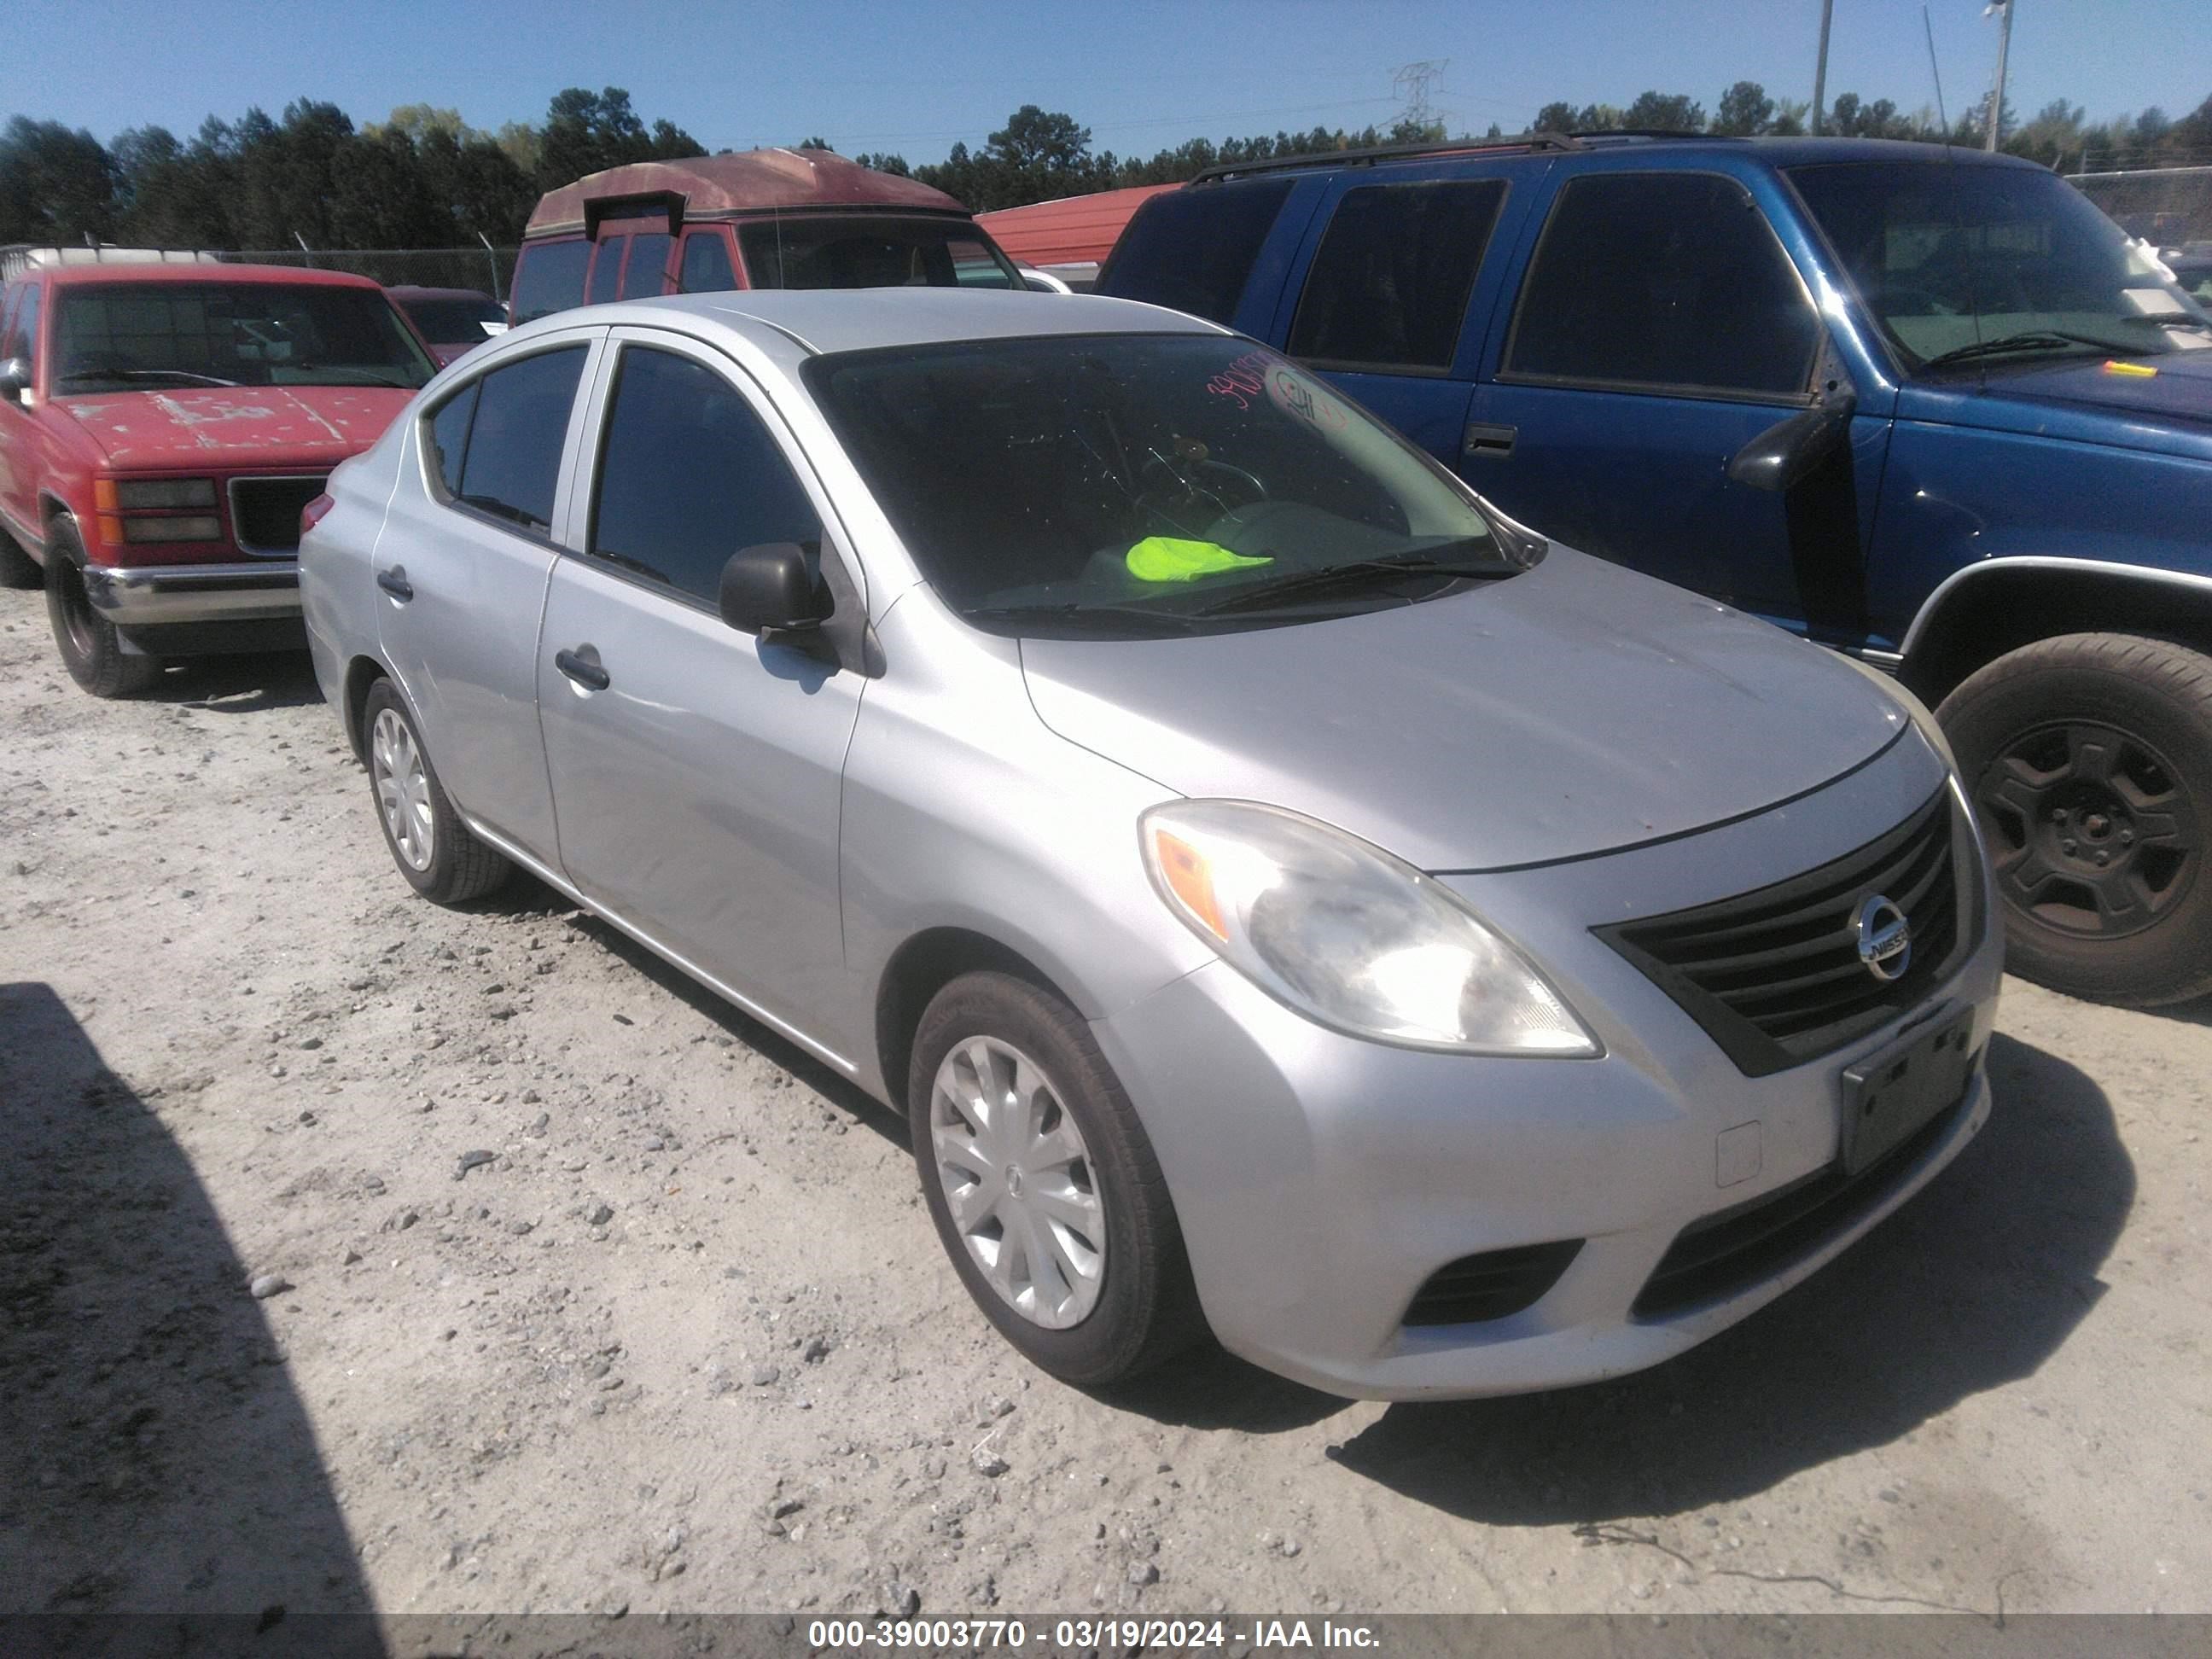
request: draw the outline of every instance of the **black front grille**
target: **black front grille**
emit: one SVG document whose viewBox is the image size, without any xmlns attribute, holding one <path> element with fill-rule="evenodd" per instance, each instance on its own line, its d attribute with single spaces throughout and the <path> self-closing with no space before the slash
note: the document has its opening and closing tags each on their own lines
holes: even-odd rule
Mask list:
<svg viewBox="0 0 2212 1659">
<path fill-rule="evenodd" d="M 1968 1097 L 1962 1097 L 1886 1155 L 1855 1176 L 1846 1175 L 1840 1161 L 1784 1190 L 1694 1224 L 1678 1237 L 1632 1304 L 1632 1316 L 1653 1320 L 1734 1295 L 1809 1254 L 1878 1205 L 1920 1158 L 1955 1124 Z"/>
<path fill-rule="evenodd" d="M 1968 839 L 1972 831 L 1946 787 L 1893 830 L 1851 854 L 1792 879 L 1706 905 L 1596 930 L 1600 937 L 1642 969 L 1700 1024 L 1746 1075 L 1764 1076 L 1823 1054 L 1863 1035 L 1913 1006 L 1955 968 L 1978 935 L 1979 890 Z M 1896 902 L 1910 921 L 1911 954 L 1906 973 L 1893 981 L 1878 978 L 1859 957 L 1856 919 L 1860 906 L 1877 893 Z"/>
<path fill-rule="evenodd" d="M 1451 1262 L 1431 1275 L 1414 1297 L 1401 1322 L 1409 1326 L 1462 1324 L 1502 1318 L 1530 1307 L 1553 1286 L 1582 1248 L 1583 1240 L 1571 1240 L 1485 1252 Z"/>
<path fill-rule="evenodd" d="M 242 550 L 258 553 L 295 553 L 301 540 L 301 515 L 307 505 L 323 492 L 328 481 L 325 476 L 234 479 L 229 488 L 234 538 Z"/>
</svg>

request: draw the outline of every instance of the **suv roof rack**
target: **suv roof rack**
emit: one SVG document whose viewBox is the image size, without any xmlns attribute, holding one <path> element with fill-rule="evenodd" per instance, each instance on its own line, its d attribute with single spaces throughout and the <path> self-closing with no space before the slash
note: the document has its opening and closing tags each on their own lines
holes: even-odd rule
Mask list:
<svg viewBox="0 0 2212 1659">
<path fill-rule="evenodd" d="M 78 246 L 49 243 L 46 244 L 16 244 L 0 246 L 0 278 L 13 280 L 29 270 L 83 264 L 182 264 L 221 263 L 216 253 L 208 251 L 151 248 L 109 244 Z"/>
<path fill-rule="evenodd" d="M 1577 130 L 1567 136 L 1586 144 L 1589 141 L 1617 138 L 1713 141 L 1746 141 L 1746 135 L 1725 135 L 1674 129 L 1638 128 L 1613 128 L 1607 129 Z"/>
<path fill-rule="evenodd" d="M 1220 164 L 1200 171 L 1188 182 L 1194 185 L 1255 174 L 1334 166 L 1371 165 L 1378 161 L 1435 155 L 1484 154 L 1504 151 L 1572 151 L 1585 149 L 1578 136 L 1546 131 L 1497 139 L 1421 142 L 1326 151 Z"/>
</svg>

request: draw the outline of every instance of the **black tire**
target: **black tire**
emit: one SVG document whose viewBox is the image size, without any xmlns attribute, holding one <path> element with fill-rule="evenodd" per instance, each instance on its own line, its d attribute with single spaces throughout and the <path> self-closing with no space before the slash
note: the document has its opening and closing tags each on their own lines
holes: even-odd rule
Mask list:
<svg viewBox="0 0 2212 1659">
<path fill-rule="evenodd" d="M 1946 698 L 1938 712 L 1987 837 L 2003 902 L 2009 969 L 2025 977 L 2075 996 L 2133 1006 L 2160 1006 L 2212 991 L 2212 657 L 2171 641 L 2121 634 L 2078 634 L 2043 640 L 1986 665 Z"/>
<path fill-rule="evenodd" d="M 378 679 L 366 695 L 362 716 L 365 754 L 378 822 L 398 871 L 419 895 L 441 906 L 459 905 L 492 893 L 507 880 L 514 867 L 506 857 L 476 837 L 461 819 L 440 783 L 410 709 L 389 679 Z M 421 803 L 427 814 L 428 848 L 416 847 L 420 859 L 404 850 L 386 811 L 384 759 L 378 749 L 380 719 L 397 720 L 419 764 L 422 781 Z"/>
<path fill-rule="evenodd" d="M 1104 1388 L 1152 1369 L 1206 1335 L 1174 1208 L 1150 1144 L 1129 1102 L 1079 1015 L 1058 997 L 1025 981 L 999 972 L 976 972 L 957 978 L 936 994 L 923 1015 L 913 1045 L 908 1096 L 912 1143 L 929 1212 L 956 1271 L 978 1306 L 1011 1343 L 1040 1368 L 1079 1388 Z M 994 1288 L 957 1231 L 932 1143 L 933 1103 L 938 1071 L 956 1048 L 976 1037 L 994 1038 L 1036 1062 L 1088 1150 L 1087 1176 L 1104 1216 L 1105 1249 L 1097 1301 L 1077 1323 L 1051 1330 L 1024 1317 Z"/>
<path fill-rule="evenodd" d="M 49 534 L 46 587 L 47 613 L 58 652 L 71 678 L 84 690 L 104 700 L 124 697 L 144 690 L 161 676 L 162 665 L 158 658 L 125 653 L 116 628 L 92 607 L 81 571 L 83 557 L 81 542 L 67 520 L 58 520 Z"/>
<path fill-rule="evenodd" d="M 0 589 L 36 589 L 43 584 L 43 569 L 4 529 L 0 529 Z"/>
</svg>

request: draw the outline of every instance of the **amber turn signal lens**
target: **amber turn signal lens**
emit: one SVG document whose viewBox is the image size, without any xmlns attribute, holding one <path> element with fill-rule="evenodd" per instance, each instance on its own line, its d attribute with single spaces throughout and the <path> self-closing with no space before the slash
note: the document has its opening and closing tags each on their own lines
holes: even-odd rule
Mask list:
<svg viewBox="0 0 2212 1659">
<path fill-rule="evenodd" d="M 1154 830 L 1158 868 L 1172 894 L 1193 917 L 1220 939 L 1226 941 L 1229 932 L 1214 890 L 1210 870 L 1203 855 L 1188 843 L 1164 830 Z"/>
</svg>

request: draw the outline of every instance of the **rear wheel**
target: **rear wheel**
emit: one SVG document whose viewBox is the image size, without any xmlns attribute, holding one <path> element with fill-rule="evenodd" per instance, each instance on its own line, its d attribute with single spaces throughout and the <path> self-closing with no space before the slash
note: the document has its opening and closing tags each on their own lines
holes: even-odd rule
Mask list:
<svg viewBox="0 0 2212 1659">
<path fill-rule="evenodd" d="M 453 906 L 489 894 L 505 882 L 513 869 L 506 857 L 478 840 L 464 823 L 441 786 L 407 707 L 389 679 L 379 679 L 368 692 L 363 707 L 368 767 L 380 823 L 399 872 L 420 895 L 439 904 Z"/>
<path fill-rule="evenodd" d="M 2077 996 L 2141 1006 L 2167 1004 L 2212 991 L 2212 658 L 2173 642 L 2118 634 L 2080 634 L 2040 641 L 1986 665 L 1954 691 L 1939 709 L 1986 835 L 2004 911 L 2009 967 L 2025 977 Z"/>
<path fill-rule="evenodd" d="M 30 589 L 40 587 L 43 580 L 43 573 L 40 566 L 5 530 L 0 530 L 0 588 Z"/>
<path fill-rule="evenodd" d="M 92 606 L 82 573 L 82 549 L 75 530 L 64 521 L 58 521 L 50 532 L 46 587 L 48 615 L 58 652 L 70 675 L 80 687 L 98 698 L 119 698 L 145 689 L 159 677 L 162 667 L 158 659 L 125 652 L 117 629 Z"/>
</svg>

